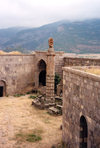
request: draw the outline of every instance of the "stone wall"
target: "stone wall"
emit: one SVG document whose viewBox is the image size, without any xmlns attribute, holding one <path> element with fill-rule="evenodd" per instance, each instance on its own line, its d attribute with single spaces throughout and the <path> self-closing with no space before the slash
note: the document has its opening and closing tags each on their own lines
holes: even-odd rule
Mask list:
<svg viewBox="0 0 100 148">
<path fill-rule="evenodd" d="M 34 83 L 36 90 L 39 86 L 39 76 L 40 70 L 38 66 L 40 60 L 44 60 L 44 61 L 47 65 L 47 51 L 37 51 L 33 54 L 29 55 L 0 55 L 0 81 L 3 80 L 6 84 L 6 94 L 11 95 L 16 94 L 14 93 L 19 93 L 26 90 L 27 87 L 33 85 Z M 63 52 L 56 52 L 55 61 L 55 69 L 56 73 L 57 73 L 62 76 L 62 68 L 64 64 L 63 59 Z"/>
<path fill-rule="evenodd" d="M 0 80 L 3 80 L 6 84 L 6 95 L 9 94 L 7 95 L 12 95 L 16 93 L 21 93 L 27 90 L 27 88 L 33 85 L 34 85 L 34 76 L 35 78 L 34 73 L 34 55 L 0 55 Z"/>
<path fill-rule="evenodd" d="M 80 127 L 80 119 L 83 115 L 85 117 L 87 124 L 88 131 L 87 134 L 88 134 L 87 139 L 85 139 L 83 140 L 87 141 L 87 148 L 99 148 L 100 146 L 100 76 L 98 76 L 84 72 L 79 70 L 73 69 L 66 67 L 68 68 L 63 68 L 63 112 L 63 141 L 65 145 L 66 148 L 80 148 L 80 141 L 81 143 L 80 135 L 80 131 L 82 130 Z"/>
<path fill-rule="evenodd" d="M 72 57 L 65 57 L 64 60 L 64 66 L 68 66 L 66 67 L 73 66 L 93 66 L 91 65 L 96 66 L 100 66 L 100 59 L 96 59 L 86 58 L 78 58 L 74 57 L 76 58 Z"/>
<path fill-rule="evenodd" d="M 55 72 L 61 76 L 62 79 L 62 68 L 64 65 L 64 52 L 55 52 L 56 56 L 55 57 Z"/>
<path fill-rule="evenodd" d="M 13 94 L 18 93 L 24 91 L 29 86 L 34 84 L 35 85 L 35 89 L 38 89 L 39 85 L 39 78 L 40 70 L 38 65 L 41 59 L 42 60 L 46 63 L 47 66 L 47 51 L 37 51 L 33 53 L 35 54 L 27 55 L 0 55 L 0 80 L 3 80 L 6 84 L 6 93 L 9 94 Z M 62 67 L 67 66 L 88 66 L 92 65 L 96 66 L 100 66 L 100 60 L 98 59 L 75 58 L 69 57 L 64 57 L 67 55 L 63 52 L 55 52 L 55 72 L 59 74 L 62 79 Z M 60 86 L 62 89 L 62 80 Z"/>
</svg>

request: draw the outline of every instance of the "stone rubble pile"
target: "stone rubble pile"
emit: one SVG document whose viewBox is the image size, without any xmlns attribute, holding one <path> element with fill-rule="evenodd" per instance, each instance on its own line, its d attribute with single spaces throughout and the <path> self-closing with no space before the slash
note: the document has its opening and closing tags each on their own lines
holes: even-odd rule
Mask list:
<svg viewBox="0 0 100 148">
<path fill-rule="evenodd" d="M 47 109 L 49 114 L 58 115 L 62 115 L 62 105 L 63 101 L 62 97 L 56 96 L 55 95 L 55 99 L 54 102 L 47 102 L 46 97 L 45 95 L 41 95 L 39 96 L 34 99 L 33 98 L 32 105 L 33 105 L 38 108 L 41 109 Z"/>
</svg>

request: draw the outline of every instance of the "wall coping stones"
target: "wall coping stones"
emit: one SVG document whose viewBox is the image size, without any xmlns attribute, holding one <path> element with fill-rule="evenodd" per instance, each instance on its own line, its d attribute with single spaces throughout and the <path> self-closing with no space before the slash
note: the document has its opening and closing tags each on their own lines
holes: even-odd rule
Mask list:
<svg viewBox="0 0 100 148">
<path fill-rule="evenodd" d="M 99 81 L 100 83 L 100 76 L 96 75 L 97 74 L 93 74 L 86 72 L 85 72 L 81 70 L 76 69 L 68 67 L 63 67 L 63 69 L 62 67 L 63 71 L 72 73 L 83 77 L 91 79 L 95 81 Z"/>
<path fill-rule="evenodd" d="M 5 54 L 3 55 L 4 54 L 0 55 L 1 56 L 35 56 L 35 54 L 16 54 L 18 55 L 14 54 Z"/>
<path fill-rule="evenodd" d="M 96 58 L 98 57 L 94 58 L 90 57 L 91 58 L 81 57 L 83 58 L 77 57 L 66 57 L 68 56 L 64 57 L 64 60 L 68 59 L 72 59 L 75 60 L 73 59 L 77 60 L 75 59 L 80 60 L 93 60 L 100 61 L 100 58 Z"/>
<path fill-rule="evenodd" d="M 64 51 L 55 51 L 56 54 L 61 54 L 61 55 L 65 53 Z M 35 51 L 33 52 L 40 53 L 45 53 L 49 51 Z"/>
<path fill-rule="evenodd" d="M 47 51 L 34 51 L 37 53 L 47 53 Z"/>
</svg>

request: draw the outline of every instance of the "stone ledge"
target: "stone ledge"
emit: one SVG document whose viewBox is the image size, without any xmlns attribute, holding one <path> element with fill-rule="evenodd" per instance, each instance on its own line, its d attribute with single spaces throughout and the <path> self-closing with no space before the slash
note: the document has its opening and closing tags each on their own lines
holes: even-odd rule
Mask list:
<svg viewBox="0 0 100 148">
<path fill-rule="evenodd" d="M 47 51 L 34 51 L 37 53 L 47 53 Z"/>
<path fill-rule="evenodd" d="M 69 59 L 74 60 L 82 60 L 80 61 L 84 60 L 88 60 L 91 61 L 89 60 L 94 61 L 100 61 L 100 58 L 91 58 L 81 57 L 83 58 L 77 57 L 66 57 L 68 56 L 64 57 L 64 60 L 71 60 Z"/>
<path fill-rule="evenodd" d="M 100 83 L 100 76 L 86 72 L 80 70 L 67 67 L 63 67 L 63 71 L 67 72 L 78 75 L 82 77 L 88 78 L 94 80 L 95 81 L 99 81 Z"/>
<path fill-rule="evenodd" d="M 3 54 L 1 55 L 0 56 L 35 56 L 35 54 Z"/>
</svg>

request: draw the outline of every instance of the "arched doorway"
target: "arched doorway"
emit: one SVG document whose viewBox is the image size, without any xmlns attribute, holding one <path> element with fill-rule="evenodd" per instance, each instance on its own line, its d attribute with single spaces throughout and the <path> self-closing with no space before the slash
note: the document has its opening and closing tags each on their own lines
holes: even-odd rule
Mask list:
<svg viewBox="0 0 100 148">
<path fill-rule="evenodd" d="M 39 85 L 46 86 L 46 71 L 44 70 L 40 72 L 39 77 Z"/>
<path fill-rule="evenodd" d="M 88 132 L 87 122 L 84 116 L 81 116 L 80 121 L 80 148 L 87 148 L 87 144 Z"/>
<path fill-rule="evenodd" d="M 44 60 L 40 60 L 38 64 L 39 74 L 39 86 L 46 86 L 46 64 Z"/>
<path fill-rule="evenodd" d="M 2 97 L 6 95 L 6 85 L 5 81 L 1 80 L 0 83 L 0 97 Z"/>
</svg>

